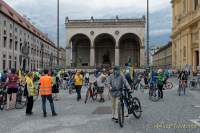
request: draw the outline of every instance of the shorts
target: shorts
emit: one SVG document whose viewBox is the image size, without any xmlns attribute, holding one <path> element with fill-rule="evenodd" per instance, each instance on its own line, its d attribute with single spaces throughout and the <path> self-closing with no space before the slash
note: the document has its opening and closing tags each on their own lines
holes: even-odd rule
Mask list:
<svg viewBox="0 0 200 133">
<path fill-rule="evenodd" d="M 17 93 L 18 92 L 18 88 L 8 88 L 7 90 L 7 94 Z"/>
<path fill-rule="evenodd" d="M 97 93 L 102 94 L 104 91 L 104 87 L 97 87 Z"/>
</svg>

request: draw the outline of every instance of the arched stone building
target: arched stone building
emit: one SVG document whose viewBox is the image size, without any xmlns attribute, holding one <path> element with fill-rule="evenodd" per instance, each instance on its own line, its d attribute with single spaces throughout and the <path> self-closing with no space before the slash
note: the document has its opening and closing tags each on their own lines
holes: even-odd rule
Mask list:
<svg viewBox="0 0 200 133">
<path fill-rule="evenodd" d="M 92 17 L 88 20 L 70 20 L 66 17 L 66 31 L 67 45 L 66 50 L 67 62 L 67 66 L 99 66 L 103 64 L 108 64 L 112 66 L 117 65 L 123 66 L 127 63 L 130 58 L 132 62 L 136 67 L 142 66 L 146 63 L 144 62 L 145 52 L 144 40 L 145 32 L 145 18 L 133 19 L 120 19 L 119 20 L 117 16 L 116 19 L 95 19 Z"/>
</svg>

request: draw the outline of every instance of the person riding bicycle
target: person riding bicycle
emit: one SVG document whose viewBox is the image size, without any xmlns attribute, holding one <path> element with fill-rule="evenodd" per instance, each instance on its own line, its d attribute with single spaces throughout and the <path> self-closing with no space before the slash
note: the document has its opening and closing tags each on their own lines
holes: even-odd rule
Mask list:
<svg viewBox="0 0 200 133">
<path fill-rule="evenodd" d="M 131 88 L 129 84 L 125 78 L 120 72 L 120 68 L 119 66 L 115 66 L 114 69 L 114 73 L 111 75 L 109 80 L 110 92 L 112 99 L 111 97 L 112 101 L 111 99 L 112 105 L 112 120 L 115 120 L 115 122 L 118 122 L 118 102 L 121 95 L 121 89 L 123 88 L 124 84 L 126 88 L 130 90 L 131 90 Z"/>
</svg>

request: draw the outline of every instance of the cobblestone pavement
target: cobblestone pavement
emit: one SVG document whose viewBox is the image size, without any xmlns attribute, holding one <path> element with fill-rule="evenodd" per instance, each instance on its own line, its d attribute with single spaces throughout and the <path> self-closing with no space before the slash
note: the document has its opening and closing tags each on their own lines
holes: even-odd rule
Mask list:
<svg viewBox="0 0 200 133">
<path fill-rule="evenodd" d="M 174 89 L 164 91 L 164 100 L 153 102 L 149 101 L 147 92 L 142 93 L 138 91 L 132 94 L 140 99 L 143 106 L 143 114 L 141 119 L 137 120 L 131 115 L 127 118 L 125 118 L 125 124 L 124 128 L 120 128 L 119 125 L 111 121 L 111 114 L 94 114 L 93 112 L 99 107 L 104 107 L 109 109 L 111 103 L 108 100 L 104 103 L 93 102 L 89 102 L 85 105 L 83 101 L 76 102 L 76 94 L 69 95 L 66 91 L 62 91 L 60 95 L 61 98 L 60 101 L 55 101 L 56 110 L 58 113 L 58 117 L 52 117 L 50 111 L 48 101 L 47 105 L 49 113 L 47 118 L 43 118 L 42 114 L 41 105 L 41 99 L 39 99 L 35 102 L 33 111 L 35 115 L 31 116 L 25 116 L 25 109 L 19 110 L 4 111 L 0 111 L 0 133 L 125 133 L 123 132 L 130 133 L 199 133 L 200 131 L 198 120 L 200 113 L 200 108 L 196 105 L 200 105 L 200 91 L 188 91 L 185 96 L 177 96 L 177 83 L 175 79 L 173 79 L 174 85 Z M 85 89 L 82 90 L 83 100 L 85 93 Z"/>
</svg>

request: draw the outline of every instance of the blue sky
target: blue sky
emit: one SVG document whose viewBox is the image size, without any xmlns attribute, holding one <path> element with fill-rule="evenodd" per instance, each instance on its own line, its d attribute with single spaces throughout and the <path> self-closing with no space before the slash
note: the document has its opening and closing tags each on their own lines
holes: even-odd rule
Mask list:
<svg viewBox="0 0 200 133">
<path fill-rule="evenodd" d="M 65 31 L 64 22 L 66 15 L 71 19 L 90 19 L 91 16 L 94 16 L 94 18 L 115 18 L 116 14 L 121 18 L 131 18 L 140 17 L 146 14 L 146 0 L 60 0 L 60 36 L 61 34 L 60 40 L 61 46 L 65 47 L 66 43 L 65 42 Z M 5 0 L 8 4 L 22 15 L 26 16 L 42 31 L 48 34 L 49 38 L 56 42 L 56 16 L 57 0 Z M 171 10 L 170 0 L 150 0 L 150 42 L 151 46 L 155 45 L 159 45 L 166 44 L 170 40 L 172 15 Z"/>
</svg>

